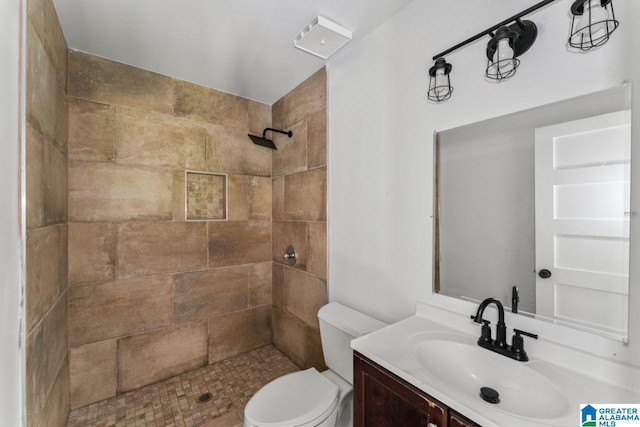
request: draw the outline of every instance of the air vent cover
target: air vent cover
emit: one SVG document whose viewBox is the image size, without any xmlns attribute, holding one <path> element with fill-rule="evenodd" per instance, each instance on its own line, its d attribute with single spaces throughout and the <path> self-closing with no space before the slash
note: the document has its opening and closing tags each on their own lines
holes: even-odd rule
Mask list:
<svg viewBox="0 0 640 427">
<path fill-rule="evenodd" d="M 328 58 L 352 39 L 352 32 L 338 24 L 322 16 L 318 16 L 295 37 L 293 46 L 324 59 Z"/>
</svg>

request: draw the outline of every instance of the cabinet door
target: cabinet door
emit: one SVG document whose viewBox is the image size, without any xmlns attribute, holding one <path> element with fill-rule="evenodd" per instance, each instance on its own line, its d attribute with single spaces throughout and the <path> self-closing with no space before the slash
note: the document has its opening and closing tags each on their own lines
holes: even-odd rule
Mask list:
<svg viewBox="0 0 640 427">
<path fill-rule="evenodd" d="M 455 412 L 450 409 L 449 427 L 480 427 L 479 425 L 471 421 L 465 417 Z"/>
<path fill-rule="evenodd" d="M 448 410 L 446 406 L 428 396 L 418 389 L 360 355 L 355 353 L 354 360 L 354 427 L 434 427 L 429 424 L 439 427 L 448 427 Z"/>
</svg>

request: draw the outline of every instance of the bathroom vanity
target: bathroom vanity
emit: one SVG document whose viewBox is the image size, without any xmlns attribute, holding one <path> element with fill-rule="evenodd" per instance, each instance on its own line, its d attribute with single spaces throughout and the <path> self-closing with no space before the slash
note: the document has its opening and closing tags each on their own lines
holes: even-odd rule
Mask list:
<svg viewBox="0 0 640 427">
<path fill-rule="evenodd" d="M 529 361 L 519 361 L 478 346 L 482 327 L 468 317 L 478 307 L 468 303 L 469 315 L 426 303 L 418 303 L 415 315 L 365 336 L 356 339 L 350 344 L 354 352 L 354 426 L 406 426 L 451 427 L 472 426 L 495 427 L 538 427 L 543 426 L 574 427 L 579 419 L 580 405 L 609 403 L 624 404 L 640 404 L 640 368 L 592 355 L 579 348 L 572 348 L 555 340 L 553 328 L 547 323 L 530 321 L 505 312 L 509 338 L 513 333 L 512 327 L 522 327 L 540 335 L 538 340 L 524 338 Z M 500 394 L 493 403 L 480 395 L 488 388 Z M 484 319 L 495 320 L 497 313 L 488 307 Z M 580 332 L 571 330 L 572 336 Z"/>
<path fill-rule="evenodd" d="M 356 352 L 354 356 L 354 427 L 381 426 L 425 426 L 448 427 L 474 427 L 479 425 L 469 420 L 401 378 L 385 369 Z"/>
</svg>

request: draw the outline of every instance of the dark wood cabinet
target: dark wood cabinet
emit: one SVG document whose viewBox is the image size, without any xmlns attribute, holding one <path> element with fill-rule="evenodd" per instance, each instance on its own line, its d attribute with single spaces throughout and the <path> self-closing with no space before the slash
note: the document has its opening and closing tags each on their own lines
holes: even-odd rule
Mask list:
<svg viewBox="0 0 640 427">
<path fill-rule="evenodd" d="M 358 353 L 354 353 L 354 427 L 481 427 L 452 410 L 445 405 L 388 371 Z"/>
</svg>

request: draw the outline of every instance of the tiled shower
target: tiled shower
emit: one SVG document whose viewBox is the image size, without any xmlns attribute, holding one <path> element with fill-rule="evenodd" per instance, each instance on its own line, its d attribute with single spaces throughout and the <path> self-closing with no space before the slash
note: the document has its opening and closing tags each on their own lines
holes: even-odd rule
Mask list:
<svg viewBox="0 0 640 427">
<path fill-rule="evenodd" d="M 91 55 L 68 50 L 51 0 L 29 0 L 27 31 L 27 331 L 27 425 L 65 425 L 69 410 L 80 407 L 272 344 L 300 367 L 324 368 L 316 312 L 327 300 L 326 261 L 326 71 L 319 71 L 271 106 Z M 276 136 L 277 152 L 252 144 L 247 135 L 271 126 L 293 130 L 293 137 Z M 299 260 L 291 267 L 282 257 L 289 244 L 295 246 Z"/>
</svg>

